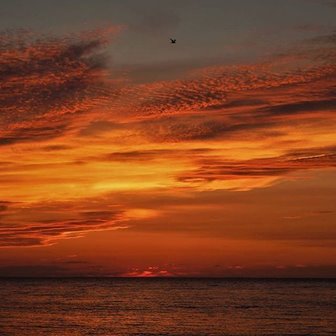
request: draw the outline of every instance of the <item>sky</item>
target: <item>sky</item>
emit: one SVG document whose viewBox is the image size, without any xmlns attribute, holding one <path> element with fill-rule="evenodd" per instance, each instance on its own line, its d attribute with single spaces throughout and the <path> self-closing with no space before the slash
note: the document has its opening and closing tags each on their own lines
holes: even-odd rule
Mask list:
<svg viewBox="0 0 336 336">
<path fill-rule="evenodd" d="M 23 276 L 210 277 L 336 277 L 336 23 L 336 1 L 330 0 L 199 0 L 161 1 L 147 0 L 43 1 L 3 0 L 0 8 L 0 276 Z M 170 38 L 176 38 L 176 44 L 170 43 Z"/>
</svg>

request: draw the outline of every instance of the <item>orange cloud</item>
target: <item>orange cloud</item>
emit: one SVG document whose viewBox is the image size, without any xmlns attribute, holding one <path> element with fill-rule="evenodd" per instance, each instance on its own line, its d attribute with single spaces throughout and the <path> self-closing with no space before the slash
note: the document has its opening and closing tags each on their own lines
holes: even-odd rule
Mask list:
<svg viewBox="0 0 336 336">
<path fill-rule="evenodd" d="M 241 179 L 259 179 L 265 177 L 281 177 L 286 174 L 300 170 L 328 168 L 336 168 L 336 156 L 335 147 L 331 148 L 320 148 L 304 150 L 302 152 L 292 153 L 277 157 L 262 158 L 242 161 L 236 160 L 227 160 L 214 156 L 205 156 L 199 158 L 199 169 L 179 177 L 181 181 L 199 184 L 206 182 L 223 181 Z M 217 188 L 226 188 L 219 184 Z M 238 184 L 236 189 L 241 189 Z"/>
<path fill-rule="evenodd" d="M 59 135 L 59 127 L 63 127 L 63 131 L 75 113 L 80 114 L 100 105 L 102 101 L 108 97 L 113 86 L 111 81 L 108 82 L 105 60 L 100 51 L 107 42 L 107 36 L 118 32 L 121 27 L 116 27 L 103 31 L 88 32 L 85 36 L 59 37 L 37 36 L 31 33 L 13 32 L 3 33 L 0 38 L 0 83 L 1 87 L 0 102 L 0 121 L 3 126 L 0 135 L 0 144 L 6 144 L 18 141 L 34 141 L 34 137 L 44 137 L 43 133 L 47 130 L 50 137 Z M 21 133 L 27 133 L 28 127 L 31 133 L 26 136 Z"/>
<path fill-rule="evenodd" d="M 122 229 L 127 227 L 121 222 L 125 219 L 125 212 L 119 206 L 107 205 L 103 206 L 102 201 L 97 205 L 95 201 L 83 199 L 79 204 L 73 201 L 54 202 L 46 201 L 42 203 L 28 203 L 0 202 L 0 247 L 27 246 L 31 246 L 50 245 L 61 239 L 77 238 L 90 231 L 109 230 Z"/>
<path fill-rule="evenodd" d="M 165 211 L 153 200 L 157 192 L 198 192 L 220 190 L 251 191 L 261 187 L 273 187 L 277 182 L 293 179 L 294 174 L 335 168 L 335 113 L 336 71 L 333 38 L 319 37 L 319 44 L 324 47 L 317 50 L 306 43 L 304 57 L 302 49 L 276 56 L 268 61 L 246 65 L 208 67 L 191 72 L 187 77 L 177 80 L 138 84 L 122 78 L 114 78 L 101 54 L 107 40 L 105 32 L 95 32 L 90 34 L 57 38 L 43 37 L 38 39 L 33 35 L 3 34 L 0 40 L 0 110 L 0 147 L 0 190 L 2 199 L 0 203 L 1 225 L 0 246 L 26 246 L 49 245 L 60 239 L 82 237 L 86 232 L 124 228 L 136 218 L 140 221 L 153 221 Z M 149 195 L 147 207 L 135 207 L 121 198 L 120 194 L 136 192 L 142 196 Z M 163 270 L 141 268 L 133 274 L 156 275 Z"/>
</svg>

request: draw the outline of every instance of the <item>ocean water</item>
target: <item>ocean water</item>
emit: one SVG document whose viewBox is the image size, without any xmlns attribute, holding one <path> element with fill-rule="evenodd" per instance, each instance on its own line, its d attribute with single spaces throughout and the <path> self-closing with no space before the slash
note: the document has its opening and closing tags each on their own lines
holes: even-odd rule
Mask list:
<svg viewBox="0 0 336 336">
<path fill-rule="evenodd" d="M 0 336 L 97 335 L 141 335 L 145 336 L 168 335 L 194 336 L 223 335 L 247 336 L 258 335 L 294 335 L 299 336 L 336 335 L 336 281 L 330 280 L 254 280 L 220 279 L 92 279 L 0 279 Z"/>
</svg>

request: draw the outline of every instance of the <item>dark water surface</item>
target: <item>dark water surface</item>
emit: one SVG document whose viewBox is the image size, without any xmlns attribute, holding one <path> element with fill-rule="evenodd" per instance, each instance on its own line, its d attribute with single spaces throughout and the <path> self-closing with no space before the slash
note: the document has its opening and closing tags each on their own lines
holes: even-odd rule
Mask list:
<svg viewBox="0 0 336 336">
<path fill-rule="evenodd" d="M 0 284 L 0 336 L 81 335 L 186 335 L 237 335 L 241 336 L 264 335 L 310 335 L 336 335 L 336 281 L 328 280 L 247 280 L 225 279 L 1 279 Z"/>
</svg>

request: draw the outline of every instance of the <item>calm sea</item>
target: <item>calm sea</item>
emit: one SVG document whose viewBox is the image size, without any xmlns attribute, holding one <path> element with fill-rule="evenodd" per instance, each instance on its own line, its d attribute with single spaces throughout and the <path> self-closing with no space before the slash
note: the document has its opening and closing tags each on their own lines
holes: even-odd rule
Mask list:
<svg viewBox="0 0 336 336">
<path fill-rule="evenodd" d="M 0 336 L 97 335 L 179 335 L 183 336 L 228 335 L 247 336 L 258 335 L 306 335 L 336 335 L 336 281 L 328 280 L 245 280 L 223 279 L 90 279 L 0 279 Z"/>
</svg>

